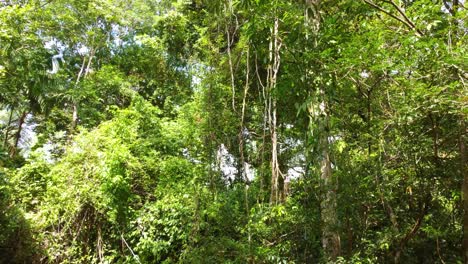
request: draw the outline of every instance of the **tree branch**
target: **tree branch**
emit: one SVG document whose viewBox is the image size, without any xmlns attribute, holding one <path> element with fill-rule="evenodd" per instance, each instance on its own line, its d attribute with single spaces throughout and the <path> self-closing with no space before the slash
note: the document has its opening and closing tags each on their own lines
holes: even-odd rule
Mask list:
<svg viewBox="0 0 468 264">
<path fill-rule="evenodd" d="M 423 34 L 416 26 L 408 17 L 404 11 L 405 10 L 402 10 L 400 6 L 397 5 L 394 1 L 390 0 L 385 0 L 383 1 L 389 3 L 393 6 L 394 6 L 401 15 L 407 22 L 410 26 L 411 24 L 412 29 L 419 33 L 422 37 Z"/>
<path fill-rule="evenodd" d="M 405 25 L 412 30 L 416 31 L 416 35 L 418 36 L 422 36 L 423 35 L 421 31 L 417 29 L 413 23 L 409 23 L 403 19 L 395 15 L 379 6 L 372 2 L 368 0 L 363 0 L 365 3 L 378 10 L 397 20 Z"/>
</svg>

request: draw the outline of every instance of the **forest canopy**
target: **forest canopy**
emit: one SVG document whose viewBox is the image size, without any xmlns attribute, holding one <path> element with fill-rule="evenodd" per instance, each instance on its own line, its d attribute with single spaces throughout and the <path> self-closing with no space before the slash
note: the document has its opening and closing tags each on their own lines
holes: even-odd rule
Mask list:
<svg viewBox="0 0 468 264">
<path fill-rule="evenodd" d="M 0 263 L 468 263 L 468 181 L 466 153 L 468 104 L 467 9 L 463 0 L 51 0 L 0 0 Z"/>
</svg>

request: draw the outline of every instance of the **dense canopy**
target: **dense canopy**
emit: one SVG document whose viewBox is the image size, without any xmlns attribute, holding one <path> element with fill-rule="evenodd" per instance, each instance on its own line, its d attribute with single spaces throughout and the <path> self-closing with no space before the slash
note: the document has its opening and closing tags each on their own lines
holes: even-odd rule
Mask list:
<svg viewBox="0 0 468 264">
<path fill-rule="evenodd" d="M 465 0 L 0 0 L 0 263 L 468 263 L 468 208 L 467 139 L 468 19 Z"/>
</svg>

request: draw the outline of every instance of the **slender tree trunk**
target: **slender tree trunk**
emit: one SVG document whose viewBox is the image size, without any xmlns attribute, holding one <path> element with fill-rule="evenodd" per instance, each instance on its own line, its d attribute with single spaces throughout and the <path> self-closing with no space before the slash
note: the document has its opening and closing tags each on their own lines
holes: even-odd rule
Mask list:
<svg viewBox="0 0 468 264">
<path fill-rule="evenodd" d="M 244 127 L 245 113 L 246 107 L 247 101 L 246 103 L 249 87 L 249 78 L 250 68 L 249 59 L 250 57 L 249 48 L 247 48 L 246 63 L 247 70 L 246 75 L 245 81 L 244 92 L 242 103 L 241 118 L 240 124 L 239 139 L 239 150 L 240 160 L 242 168 L 242 177 L 245 182 L 249 181 L 248 180 L 246 172 L 245 164 L 244 149 Z"/>
<path fill-rule="evenodd" d="M 460 129 L 459 140 L 460 160 L 461 168 L 461 172 L 463 179 L 462 189 L 463 201 L 464 214 L 463 215 L 463 241 L 462 246 L 464 263 L 468 263 L 468 176 L 467 169 L 466 148 L 466 124 L 464 118 L 462 117 Z"/>
<path fill-rule="evenodd" d="M 73 132 L 75 129 L 77 125 L 78 119 L 78 102 L 75 101 L 77 100 L 73 100 L 72 105 L 72 124 L 71 122 L 70 132 Z M 77 78 L 75 82 L 75 87 L 73 88 L 77 89 L 79 83 L 84 71 L 85 71 L 86 63 L 86 57 L 84 57 L 83 60 L 79 73 L 78 72 Z M 89 62 L 88 65 L 89 66 L 90 66 Z"/>
<path fill-rule="evenodd" d="M 103 263 L 104 255 L 104 248 L 102 236 L 101 225 L 102 224 L 98 224 L 97 227 L 97 242 L 96 249 L 97 253 L 100 263 Z M 122 249 L 122 246 L 121 247 Z"/>
<path fill-rule="evenodd" d="M 279 200 L 279 180 L 280 174 L 278 160 L 278 149 L 277 134 L 276 125 L 277 127 L 276 118 L 276 99 L 273 99 L 271 105 L 272 109 L 271 124 L 271 141 L 272 145 L 271 168 L 271 193 L 270 200 L 271 204 L 277 204 Z"/>
<path fill-rule="evenodd" d="M 232 108 L 234 112 L 236 110 L 235 105 L 235 82 L 233 64 L 232 60 L 231 43 L 231 37 L 228 26 L 226 25 L 227 44 L 228 45 L 227 49 L 229 66 L 230 72 L 231 85 L 232 97 Z"/>
<path fill-rule="evenodd" d="M 265 201 L 263 200 L 267 197 L 263 194 L 268 192 L 266 183 L 267 178 L 264 167 L 266 154 L 267 130 L 269 123 L 269 118 L 268 120 L 269 115 L 267 94 L 268 92 L 267 87 L 263 83 L 258 70 L 258 59 L 256 53 L 255 58 L 255 71 L 258 81 L 258 83 L 262 89 L 261 90 L 261 94 L 260 96 L 262 99 L 264 107 L 263 114 L 262 135 L 262 139 L 260 159 L 261 170 L 260 185 L 260 189 L 261 191 L 259 196 L 260 198 L 259 203 Z"/>
<path fill-rule="evenodd" d="M 235 82 L 233 65 L 232 58 L 232 51 L 231 46 L 233 42 L 234 35 L 231 36 L 230 29 L 227 23 L 225 27 L 226 32 L 227 42 L 227 50 L 229 67 L 230 73 L 232 96 L 232 108 L 234 112 L 236 110 L 235 105 Z M 233 9 L 232 2 L 233 1 L 229 0 L 227 4 L 229 5 L 227 7 L 225 3 L 225 10 L 228 11 L 228 15 L 231 16 L 233 13 Z"/>
<path fill-rule="evenodd" d="M 80 81 L 82 77 L 85 78 L 89 73 L 91 68 L 92 60 L 94 56 L 95 52 L 95 48 L 92 48 L 89 55 L 88 61 L 86 63 L 86 57 L 83 58 L 83 61 L 75 83 L 75 89 L 77 88 Z M 72 107 L 72 115 L 71 132 L 73 132 L 78 124 L 78 117 L 79 119 L 78 112 L 78 108 L 79 102 L 78 102 L 74 100 Z"/>
<path fill-rule="evenodd" d="M 244 190 L 245 208 L 247 216 L 251 215 L 250 214 L 249 201 L 248 196 L 249 198 L 248 189 L 249 181 L 247 173 L 246 164 L 244 154 L 244 129 L 245 113 L 247 102 L 247 97 L 249 89 L 250 59 L 250 49 L 251 48 L 247 47 L 246 60 L 246 75 L 245 80 L 244 93 L 242 103 L 242 107 L 240 127 L 239 136 L 239 147 L 240 159 L 242 166 L 242 172 L 244 183 L 245 183 Z M 250 225 L 247 230 L 248 235 L 249 255 L 251 254 L 251 238 Z"/>
<path fill-rule="evenodd" d="M 71 131 L 74 131 L 77 125 L 78 121 L 78 103 L 74 102 L 72 106 L 72 118 Z"/>
<path fill-rule="evenodd" d="M 272 31 L 272 38 L 270 39 L 269 50 L 268 82 L 267 85 L 269 92 L 269 119 L 271 138 L 272 149 L 271 162 L 271 183 L 270 204 L 277 204 L 281 195 L 282 190 L 280 189 L 279 182 L 279 177 L 282 177 L 279 166 L 278 155 L 277 116 L 277 101 L 276 96 L 272 92 L 276 90 L 277 78 L 280 65 L 280 50 L 282 45 L 279 39 L 278 33 L 279 23 L 278 17 L 275 17 L 274 25 Z"/>
<path fill-rule="evenodd" d="M 17 153 L 17 150 L 19 142 L 21 135 L 23 125 L 25 121 L 26 117 L 28 113 L 27 111 L 24 111 L 21 115 L 18 121 L 18 126 L 17 133 L 16 133 L 14 145 L 12 147 L 10 153 L 10 157 L 14 157 Z"/>
<path fill-rule="evenodd" d="M 9 117 L 5 132 L 4 140 L 3 145 L 3 147 L 6 151 L 7 147 L 9 134 L 14 111 L 14 107 L 12 106 L 11 108 Z"/>
</svg>

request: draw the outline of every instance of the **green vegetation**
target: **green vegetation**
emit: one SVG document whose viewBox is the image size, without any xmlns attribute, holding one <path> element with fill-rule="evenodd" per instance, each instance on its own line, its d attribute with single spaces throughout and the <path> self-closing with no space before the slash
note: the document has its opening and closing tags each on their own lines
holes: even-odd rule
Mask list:
<svg viewBox="0 0 468 264">
<path fill-rule="evenodd" d="M 467 155 L 467 9 L 463 0 L 120 0 L 0 0 L 0 263 L 468 263 L 468 192 Z"/>
</svg>

